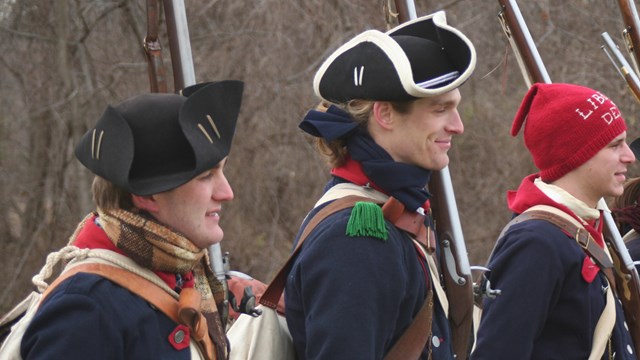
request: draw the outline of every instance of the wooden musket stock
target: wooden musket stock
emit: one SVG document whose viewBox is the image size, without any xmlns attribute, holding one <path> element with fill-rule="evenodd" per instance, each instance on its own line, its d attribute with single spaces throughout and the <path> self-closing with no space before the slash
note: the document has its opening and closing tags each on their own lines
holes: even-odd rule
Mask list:
<svg viewBox="0 0 640 360">
<path fill-rule="evenodd" d="M 522 17 L 522 15 L 515 0 L 498 0 L 502 9 L 498 14 L 502 27 L 516 57 L 528 88 L 534 83 L 551 83 L 550 79 L 528 29 Z"/>
<path fill-rule="evenodd" d="M 603 49 L 605 53 L 627 85 L 632 94 L 634 95 L 637 101 L 640 101 L 640 80 L 632 67 L 628 63 L 616 44 L 607 32 L 603 32 L 601 36 L 604 42 Z"/>
<path fill-rule="evenodd" d="M 618 0 L 618 3 L 625 26 L 622 32 L 623 38 L 627 47 L 627 49 L 632 59 L 636 73 L 640 73 L 639 65 L 640 59 L 640 22 L 635 5 L 634 0 Z"/>
<path fill-rule="evenodd" d="M 162 47 L 158 37 L 159 31 L 159 13 L 160 11 L 159 0 L 147 0 L 147 34 L 144 40 L 144 50 L 147 57 L 150 86 L 151 92 L 167 93 L 167 88 L 166 73 L 162 58 Z"/>
</svg>

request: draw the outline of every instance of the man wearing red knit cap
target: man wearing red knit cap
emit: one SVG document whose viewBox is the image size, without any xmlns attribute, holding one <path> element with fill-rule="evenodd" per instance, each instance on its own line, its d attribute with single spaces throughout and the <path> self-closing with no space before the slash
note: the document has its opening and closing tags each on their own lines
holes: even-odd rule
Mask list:
<svg viewBox="0 0 640 360">
<path fill-rule="evenodd" d="M 610 259 L 603 242 L 603 209 L 597 208 L 600 198 L 622 195 L 627 167 L 636 160 L 626 141 L 626 124 L 616 105 L 602 93 L 582 86 L 567 84 L 534 84 L 525 96 L 513 122 L 511 135 L 516 136 L 522 129 L 525 143 L 539 172 L 525 177 L 517 191 L 508 192 L 508 207 L 515 215 L 524 214 L 507 226 L 499 238 L 489 261 L 491 287 L 501 290 L 501 295 L 493 299 L 485 299 L 472 359 L 637 359 L 621 305 L 610 287 L 606 272 L 602 270 Z M 591 244 L 584 247 L 577 243 L 583 238 L 548 221 L 531 216 L 536 211 L 551 211 L 563 216 L 580 229 Z"/>
</svg>

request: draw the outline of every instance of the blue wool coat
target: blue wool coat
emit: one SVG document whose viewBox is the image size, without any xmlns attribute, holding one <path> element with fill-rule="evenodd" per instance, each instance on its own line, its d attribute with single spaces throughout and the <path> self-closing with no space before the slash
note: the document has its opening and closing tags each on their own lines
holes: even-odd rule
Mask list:
<svg viewBox="0 0 640 360">
<path fill-rule="evenodd" d="M 150 360 L 169 359 L 175 360 L 190 359 L 190 349 L 177 350 L 170 343 L 170 338 L 175 339 L 176 324 L 141 298 L 125 289 L 97 275 L 80 273 L 64 281 L 45 299 L 23 337 L 21 348 L 22 357 L 26 360 L 47 359 L 55 358 L 68 360 L 77 359 L 107 360 L 122 359 Z"/>
<path fill-rule="evenodd" d="M 424 303 L 427 292 L 426 264 L 420 259 L 413 243 L 407 235 L 387 222 L 390 237 L 386 240 L 370 237 L 352 237 L 344 235 L 352 209 L 346 209 L 332 215 L 320 223 L 306 239 L 299 255 L 293 265 L 286 284 L 285 299 L 287 324 L 292 335 L 298 359 L 365 360 L 382 359 L 409 325 Z M 434 306 L 433 337 L 430 341 L 434 359 L 452 359 L 449 324 L 437 299 Z M 311 218 L 322 206 L 312 210 L 307 219 Z M 428 355 L 426 348 L 421 359 L 427 359 Z"/>
<path fill-rule="evenodd" d="M 582 269 L 586 255 L 582 248 L 570 237 L 557 227 L 543 220 L 529 220 L 512 226 L 499 242 L 488 266 L 491 270 L 490 279 L 493 288 L 502 290 L 502 294 L 494 300 L 485 299 L 483 315 L 478 332 L 476 349 L 471 356 L 471 360 L 499 359 L 586 360 L 590 354 L 595 326 L 606 304 L 605 290 L 608 284 L 603 273 L 599 272 L 591 283 L 582 277 Z M 616 359 L 635 359 L 635 353 L 629 333 L 625 328 L 623 312 L 620 303 L 615 300 L 617 318 L 611 340 L 611 347 Z M 603 359 L 610 359 L 606 350 Z"/>
</svg>

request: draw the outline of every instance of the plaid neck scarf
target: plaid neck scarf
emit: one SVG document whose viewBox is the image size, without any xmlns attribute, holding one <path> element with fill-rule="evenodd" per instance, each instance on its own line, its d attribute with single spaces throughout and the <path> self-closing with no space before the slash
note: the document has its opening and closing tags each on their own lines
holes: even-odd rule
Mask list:
<svg viewBox="0 0 640 360">
<path fill-rule="evenodd" d="M 219 359 L 225 359 L 227 344 L 224 328 L 218 310 L 218 306 L 223 306 L 224 298 L 224 288 L 210 268 L 207 250 L 198 248 L 182 235 L 162 225 L 151 218 L 135 213 L 120 209 L 114 210 L 106 210 L 98 209 L 99 221 L 102 228 L 114 245 L 138 264 L 154 271 L 158 271 L 182 274 L 192 271 L 194 276 L 194 286 L 201 295 L 201 311 L 207 320 L 209 332 L 216 346 Z"/>
</svg>

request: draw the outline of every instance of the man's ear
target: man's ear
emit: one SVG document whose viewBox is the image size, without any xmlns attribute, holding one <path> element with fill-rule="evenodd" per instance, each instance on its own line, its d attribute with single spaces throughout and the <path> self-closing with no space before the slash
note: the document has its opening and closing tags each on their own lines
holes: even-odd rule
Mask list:
<svg viewBox="0 0 640 360">
<path fill-rule="evenodd" d="M 141 210 L 144 210 L 150 213 L 154 213 L 158 210 L 158 206 L 156 201 L 153 195 L 144 196 L 136 195 L 132 194 L 132 200 L 135 207 Z"/>
<path fill-rule="evenodd" d="M 393 126 L 393 108 L 390 102 L 382 101 L 376 101 L 373 105 L 373 117 L 375 122 L 381 127 L 386 130 L 390 130 Z"/>
</svg>

